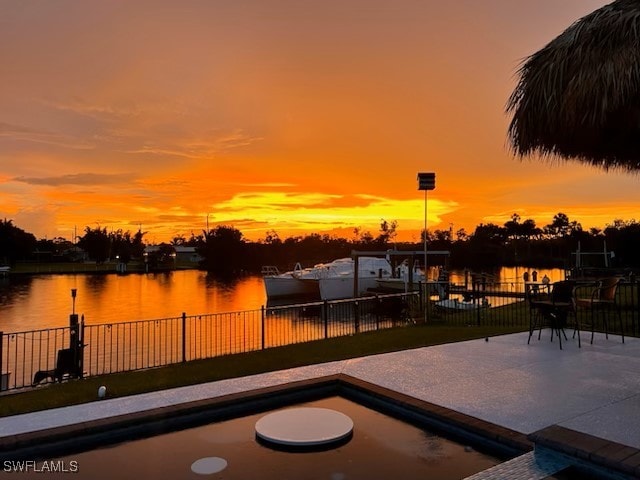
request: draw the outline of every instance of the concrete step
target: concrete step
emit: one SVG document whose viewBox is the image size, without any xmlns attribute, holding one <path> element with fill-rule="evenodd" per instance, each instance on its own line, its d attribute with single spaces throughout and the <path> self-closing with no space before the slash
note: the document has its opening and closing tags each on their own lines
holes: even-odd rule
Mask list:
<svg viewBox="0 0 640 480">
<path fill-rule="evenodd" d="M 465 480 L 541 480 L 562 470 L 572 465 L 566 457 L 548 452 L 530 452 L 466 478 Z"/>
</svg>

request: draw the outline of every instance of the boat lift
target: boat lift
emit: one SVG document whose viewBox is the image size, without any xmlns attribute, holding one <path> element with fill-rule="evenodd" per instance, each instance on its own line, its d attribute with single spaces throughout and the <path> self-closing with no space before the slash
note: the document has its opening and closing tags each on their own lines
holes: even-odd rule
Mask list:
<svg viewBox="0 0 640 480">
<path fill-rule="evenodd" d="M 569 278 L 578 277 L 586 277 L 603 274 L 607 272 L 611 273 L 613 266 L 615 255 L 614 251 L 607 250 L 606 239 L 603 243 L 603 250 L 586 252 L 581 250 L 581 243 L 578 241 L 577 251 L 570 253 L 575 258 L 571 263 L 573 264 L 567 269 L 565 269 L 565 277 Z"/>
<path fill-rule="evenodd" d="M 358 282 L 359 264 L 359 257 L 386 257 L 392 265 L 394 274 L 397 266 L 395 260 L 399 257 L 403 257 L 409 259 L 408 282 L 409 289 L 413 289 L 413 275 L 415 260 L 416 257 L 424 257 L 425 253 L 424 250 L 400 250 L 390 249 L 385 251 L 359 251 L 353 250 L 350 255 L 354 260 L 354 298 L 358 296 L 359 288 Z M 450 251 L 446 250 L 429 250 L 426 255 L 438 256 L 442 256 L 448 259 L 450 255 Z M 447 296 L 444 288 L 440 288 L 440 279 L 437 283 L 438 294 L 441 299 Z M 428 283 L 427 277 L 427 273 L 425 270 L 425 279 Z"/>
</svg>

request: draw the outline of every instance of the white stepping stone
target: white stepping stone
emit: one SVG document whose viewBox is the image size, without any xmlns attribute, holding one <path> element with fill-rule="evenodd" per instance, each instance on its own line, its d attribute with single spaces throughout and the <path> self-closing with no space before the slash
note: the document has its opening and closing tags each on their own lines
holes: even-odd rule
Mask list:
<svg viewBox="0 0 640 480">
<path fill-rule="evenodd" d="M 225 459 L 218 457 L 207 457 L 194 461 L 191 466 L 191 469 L 194 473 L 202 475 L 209 475 L 217 473 L 223 470 L 227 467 L 227 462 Z"/>
<path fill-rule="evenodd" d="M 346 415 L 331 409 L 305 407 L 286 409 L 271 413 L 258 420 L 255 425 L 256 435 L 261 439 L 276 445 L 305 447 L 324 446 L 339 442 L 349 436 L 353 430 L 353 421 Z"/>
</svg>

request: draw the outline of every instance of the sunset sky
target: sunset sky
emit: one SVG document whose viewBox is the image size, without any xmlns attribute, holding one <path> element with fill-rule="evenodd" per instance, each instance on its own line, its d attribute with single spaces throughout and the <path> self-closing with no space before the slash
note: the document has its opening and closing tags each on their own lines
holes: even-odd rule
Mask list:
<svg viewBox="0 0 640 480">
<path fill-rule="evenodd" d="M 510 154 L 506 133 L 510 118 L 503 112 L 521 61 L 553 39 L 575 20 L 609 2 L 600 0 L 408 0 L 100 1 L 0 0 L 0 216 L 39 237 L 71 237 L 88 226 L 135 231 L 141 226 L 149 242 L 169 241 L 175 235 L 199 234 L 206 225 L 228 224 L 241 230 L 248 239 L 257 240 L 273 229 L 282 237 L 318 232 L 351 237 L 354 226 L 376 233 L 381 219 L 398 221 L 399 239 L 417 240 L 424 221 L 424 195 L 417 190 L 417 172 L 436 172 L 436 189 L 428 194 L 428 229 L 466 228 L 470 234 L 478 223 L 504 223 L 514 213 L 546 226 L 559 211 L 586 227 L 601 227 L 617 218 L 639 218 L 640 178 L 634 175 L 596 170 L 576 163 L 542 162 L 535 158 L 521 161 Z"/>
</svg>

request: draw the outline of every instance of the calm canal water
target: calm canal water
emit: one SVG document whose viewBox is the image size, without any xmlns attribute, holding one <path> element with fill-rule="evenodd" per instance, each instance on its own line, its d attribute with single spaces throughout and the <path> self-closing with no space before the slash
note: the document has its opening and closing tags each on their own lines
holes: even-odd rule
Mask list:
<svg viewBox="0 0 640 480">
<path fill-rule="evenodd" d="M 266 304 L 266 297 L 261 276 L 244 277 L 229 283 L 221 282 L 201 271 L 186 270 L 163 273 L 118 275 L 114 274 L 88 275 L 80 274 L 18 276 L 14 275 L 0 280 L 0 330 L 6 333 L 45 328 L 67 326 L 72 307 L 71 289 L 76 289 L 75 312 L 85 316 L 86 324 L 95 324 L 176 317 L 184 312 L 188 315 L 229 312 L 257 309 Z M 532 268 L 503 268 L 495 273 L 496 280 L 505 283 L 521 282 L 525 271 L 533 272 Z M 559 269 L 538 269 L 540 280 L 545 273 L 553 281 L 564 279 L 564 271 Z M 464 272 L 454 271 L 451 276 L 451 282 L 464 283 Z"/>
</svg>

